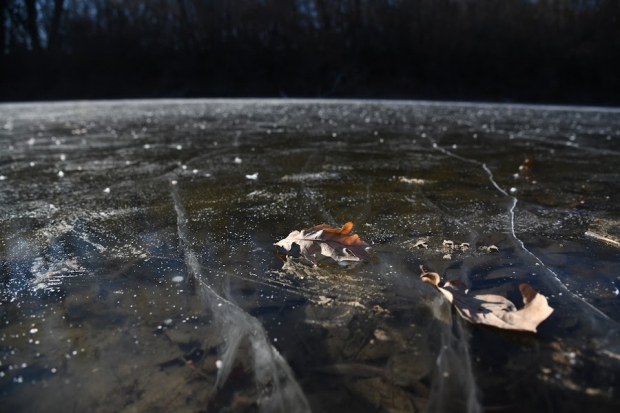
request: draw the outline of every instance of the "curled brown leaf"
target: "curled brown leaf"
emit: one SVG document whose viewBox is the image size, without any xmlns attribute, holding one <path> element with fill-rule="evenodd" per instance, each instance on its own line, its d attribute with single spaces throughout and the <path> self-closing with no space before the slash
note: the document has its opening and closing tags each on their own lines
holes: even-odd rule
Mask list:
<svg viewBox="0 0 620 413">
<path fill-rule="evenodd" d="M 470 296 L 464 283 L 458 280 L 447 282 L 441 288 L 439 285 L 441 278 L 436 272 L 426 272 L 421 265 L 421 280 L 435 286 L 454 306 L 463 319 L 475 324 L 483 324 L 503 329 L 537 332 L 537 326 L 550 316 L 553 310 L 548 304 L 547 299 L 527 284 L 520 284 L 519 288 L 525 305 L 519 311 L 512 302 L 504 297 L 492 294 L 476 295 Z"/>
<path fill-rule="evenodd" d="M 353 222 L 348 222 L 341 228 L 333 228 L 327 224 L 323 224 L 299 231 L 293 231 L 284 239 L 274 244 L 283 249 L 286 254 L 292 255 L 296 255 L 294 251 L 294 245 L 299 246 L 299 255 L 316 265 L 316 258 L 317 254 L 330 257 L 337 261 L 357 261 L 370 259 L 370 257 L 367 251 L 369 245 L 360 239 L 357 234 L 350 235 L 353 226 Z"/>
</svg>

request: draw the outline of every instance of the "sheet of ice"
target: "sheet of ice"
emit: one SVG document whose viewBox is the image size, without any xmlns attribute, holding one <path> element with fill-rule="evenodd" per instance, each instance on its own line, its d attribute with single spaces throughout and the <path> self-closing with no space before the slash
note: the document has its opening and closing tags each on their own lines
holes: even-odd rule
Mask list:
<svg viewBox="0 0 620 413">
<path fill-rule="evenodd" d="M 579 409 L 618 411 L 620 249 L 620 181 L 616 167 L 620 148 L 620 111 L 615 109 L 420 102 L 269 100 L 172 100 L 0 105 L 0 149 L 0 393 L 10 411 L 232 410 L 373 412 L 378 411 L 531 411 Z M 508 333 L 463 323 L 436 291 L 419 281 L 420 264 L 447 279 L 462 279 L 476 293 L 502 294 L 518 304 L 518 283 L 527 282 L 546 295 L 555 311 L 535 335 Z M 340 266 L 322 262 L 316 267 L 279 259 L 272 245 L 291 231 L 325 222 L 337 226 L 352 220 L 360 237 L 374 246 L 370 262 Z"/>
</svg>

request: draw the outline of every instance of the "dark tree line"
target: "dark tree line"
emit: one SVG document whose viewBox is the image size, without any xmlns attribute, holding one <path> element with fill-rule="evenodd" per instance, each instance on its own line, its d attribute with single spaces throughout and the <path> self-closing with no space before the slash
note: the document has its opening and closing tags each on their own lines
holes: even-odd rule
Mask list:
<svg viewBox="0 0 620 413">
<path fill-rule="evenodd" d="M 616 0 L 0 0 L 0 100 L 144 97 L 245 96 L 374 97 L 460 99 L 573 103 L 620 104 L 620 1 Z"/>
</svg>

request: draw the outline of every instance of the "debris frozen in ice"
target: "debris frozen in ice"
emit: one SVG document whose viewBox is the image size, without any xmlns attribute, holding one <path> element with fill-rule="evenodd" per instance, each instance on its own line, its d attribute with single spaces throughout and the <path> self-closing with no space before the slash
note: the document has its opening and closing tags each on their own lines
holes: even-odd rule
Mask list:
<svg viewBox="0 0 620 413">
<path fill-rule="evenodd" d="M 421 239 L 415 242 L 414 247 L 419 248 L 423 248 L 427 249 L 428 247 L 428 241 L 424 239 Z"/>
<path fill-rule="evenodd" d="M 591 230 L 585 232 L 585 235 L 588 237 L 602 241 L 603 241 L 616 246 L 620 246 L 620 241 L 613 239 L 608 236 L 603 235 L 595 232 Z"/>
<path fill-rule="evenodd" d="M 431 183 L 431 181 L 423 179 L 417 178 L 408 178 L 404 176 L 399 176 L 398 180 L 401 182 L 409 184 L 420 185 Z"/>
<path fill-rule="evenodd" d="M 286 175 L 281 178 L 283 181 L 296 182 L 307 182 L 329 180 L 337 179 L 341 176 L 338 173 L 321 171 L 323 172 L 311 173 L 302 173 L 296 174 Z"/>
</svg>

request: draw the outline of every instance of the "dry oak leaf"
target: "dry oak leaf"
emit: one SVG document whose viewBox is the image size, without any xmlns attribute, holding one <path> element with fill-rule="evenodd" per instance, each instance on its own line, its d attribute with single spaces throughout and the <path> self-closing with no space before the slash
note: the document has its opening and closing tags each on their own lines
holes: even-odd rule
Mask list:
<svg viewBox="0 0 620 413">
<path fill-rule="evenodd" d="M 286 254 L 295 256 L 300 255 L 316 266 L 316 257 L 317 253 L 331 258 L 337 261 L 357 261 L 371 259 L 367 251 L 370 246 L 360 239 L 358 235 L 349 235 L 353 227 L 353 222 L 348 222 L 341 228 L 333 228 L 326 224 L 322 224 L 300 231 L 293 231 L 284 239 L 274 244 L 284 250 Z M 294 243 L 299 249 L 298 254 Z"/>
<path fill-rule="evenodd" d="M 422 271 L 421 280 L 434 286 L 450 301 L 465 320 L 475 324 L 483 324 L 503 329 L 535 332 L 538 325 L 550 316 L 554 310 L 549 306 L 545 297 L 537 292 L 529 284 L 520 284 L 519 287 L 525 306 L 519 311 L 512 302 L 504 297 L 492 294 L 477 295 L 471 296 L 467 295 L 467 288 L 461 281 L 457 280 L 445 283 L 443 287 L 439 286 L 440 278 L 439 274 L 432 272 L 427 272 L 420 266 Z"/>
</svg>

